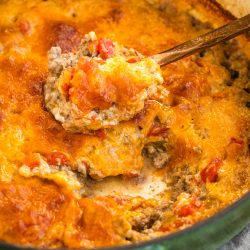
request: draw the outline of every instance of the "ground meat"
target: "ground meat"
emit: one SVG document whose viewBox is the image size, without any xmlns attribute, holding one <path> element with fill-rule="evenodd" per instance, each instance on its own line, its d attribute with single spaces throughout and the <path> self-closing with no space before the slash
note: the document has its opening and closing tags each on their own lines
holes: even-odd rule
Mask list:
<svg viewBox="0 0 250 250">
<path fill-rule="evenodd" d="M 175 200 L 182 192 L 191 193 L 199 193 L 200 197 L 202 198 L 206 194 L 206 190 L 204 186 L 199 186 L 197 185 L 197 181 L 195 175 L 190 171 L 189 166 L 185 165 L 172 169 L 168 169 L 168 178 L 167 182 L 171 188 L 172 194 L 172 200 Z"/>
<path fill-rule="evenodd" d="M 149 208 L 144 209 L 141 215 L 133 218 L 132 225 L 132 229 L 138 232 L 142 232 L 149 229 L 153 228 L 154 225 L 160 220 L 162 216 L 162 212 L 157 210 L 158 209 L 147 207 Z"/>
<path fill-rule="evenodd" d="M 169 161 L 170 159 L 170 155 L 167 151 L 166 141 L 158 141 L 157 142 L 153 142 L 146 144 L 143 150 L 143 155 L 147 158 L 149 159 L 153 166 L 157 168 L 161 168 L 165 166 Z"/>
</svg>

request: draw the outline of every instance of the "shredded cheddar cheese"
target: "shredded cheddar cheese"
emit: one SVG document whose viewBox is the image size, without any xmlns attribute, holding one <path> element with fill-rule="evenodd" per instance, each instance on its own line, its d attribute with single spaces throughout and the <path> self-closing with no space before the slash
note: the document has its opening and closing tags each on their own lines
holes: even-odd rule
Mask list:
<svg viewBox="0 0 250 250">
<path fill-rule="evenodd" d="M 85 0 L 5 0 L 0 3 L 0 240 L 9 243 L 46 248 L 87 248 L 131 244 L 181 230 L 215 214 L 240 198 L 250 190 L 250 155 L 249 151 L 250 133 L 250 93 L 249 70 L 250 44 L 244 36 L 160 68 L 147 57 L 185 41 L 226 23 L 230 20 L 212 1 L 184 0 L 169 1 L 163 0 Z M 91 74 L 86 76 L 86 67 L 91 67 Z M 81 56 L 75 60 L 79 52 Z"/>
</svg>

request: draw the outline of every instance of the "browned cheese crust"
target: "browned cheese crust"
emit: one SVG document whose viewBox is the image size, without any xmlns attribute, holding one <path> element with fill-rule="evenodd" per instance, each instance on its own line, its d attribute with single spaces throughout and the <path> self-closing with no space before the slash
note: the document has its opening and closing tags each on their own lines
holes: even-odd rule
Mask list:
<svg viewBox="0 0 250 250">
<path fill-rule="evenodd" d="M 110 39 L 129 48 L 133 48 L 144 56 L 152 55 L 227 23 L 232 18 L 211 1 L 185 0 L 90 0 L 86 1 L 68 0 L 5 0 L 0 3 L 0 240 L 26 246 L 79 248 L 129 244 L 171 233 L 185 228 L 213 215 L 243 196 L 250 188 L 250 156 L 249 152 L 250 136 L 250 44 L 243 36 L 161 68 L 164 81 L 153 95 L 145 99 L 143 105 L 127 119 L 122 119 L 116 124 L 96 129 L 87 135 L 66 130 L 47 109 L 44 97 L 44 86 L 49 75 L 47 54 L 51 47 L 61 47 L 61 53 L 76 53 L 85 34 L 94 31 L 98 37 Z"/>
</svg>

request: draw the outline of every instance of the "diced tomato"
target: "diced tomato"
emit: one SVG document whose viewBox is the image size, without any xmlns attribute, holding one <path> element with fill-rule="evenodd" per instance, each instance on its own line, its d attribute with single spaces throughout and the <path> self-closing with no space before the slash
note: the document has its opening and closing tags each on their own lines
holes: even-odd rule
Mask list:
<svg viewBox="0 0 250 250">
<path fill-rule="evenodd" d="M 238 139 L 234 137 L 232 137 L 230 141 L 230 143 L 235 143 L 240 145 L 244 145 L 244 141 L 240 139 Z"/>
<path fill-rule="evenodd" d="M 29 21 L 25 20 L 21 21 L 20 20 L 18 27 L 19 25 L 19 28 L 22 34 L 25 35 L 29 33 L 30 29 L 30 25 Z"/>
<path fill-rule="evenodd" d="M 185 205 L 179 208 L 177 213 L 179 216 L 183 216 L 183 217 L 193 214 L 193 213 L 196 209 L 197 207 L 192 204 L 187 204 L 189 205 Z"/>
<path fill-rule="evenodd" d="M 184 205 L 180 207 L 177 211 L 177 214 L 182 217 L 185 217 L 191 215 L 199 208 L 200 208 L 201 204 L 201 202 L 192 200 L 190 204 Z"/>
<path fill-rule="evenodd" d="M 106 134 L 105 130 L 104 129 L 100 129 L 96 131 L 95 130 L 95 135 L 102 140 L 105 138 Z"/>
<path fill-rule="evenodd" d="M 171 230 L 171 226 L 161 226 L 159 229 L 160 232 L 167 232 Z"/>
<path fill-rule="evenodd" d="M 183 226 L 184 222 L 179 219 L 176 220 L 172 223 L 166 226 L 161 226 L 159 229 L 159 231 L 164 232 L 173 231 L 171 230 L 177 229 L 182 226 Z"/>
<path fill-rule="evenodd" d="M 218 171 L 220 167 L 221 167 L 223 163 L 221 159 L 216 158 L 210 162 L 201 172 L 200 175 L 201 175 L 201 179 L 204 183 L 209 182 L 216 182 L 218 178 Z"/>
<path fill-rule="evenodd" d="M 153 136 L 164 135 L 168 130 L 168 128 L 160 124 L 154 124 L 151 128 L 148 134 L 148 136 Z"/>
<path fill-rule="evenodd" d="M 40 155 L 37 153 L 34 153 L 26 155 L 24 162 L 24 164 L 31 168 L 32 169 L 36 167 L 39 167 L 40 165 Z"/>
<path fill-rule="evenodd" d="M 182 226 L 183 226 L 184 222 L 178 219 L 173 223 L 174 228 L 178 228 Z"/>
<path fill-rule="evenodd" d="M 238 138 L 232 137 L 231 137 L 229 142 L 226 148 L 226 157 L 229 159 L 234 159 L 240 157 L 246 150 L 245 144 L 243 140 Z"/>
<path fill-rule="evenodd" d="M 177 199 L 176 203 L 174 205 L 174 210 L 176 214 L 182 217 L 185 217 L 193 214 L 197 209 L 201 207 L 202 203 L 199 201 L 195 195 L 192 195 L 192 196 L 186 193 L 182 193 Z"/>
<path fill-rule="evenodd" d="M 62 91 L 66 98 L 70 97 L 69 96 L 70 86 L 70 84 L 65 82 L 61 87 Z"/>
<path fill-rule="evenodd" d="M 97 51 L 103 59 L 107 59 L 113 56 L 115 51 L 115 47 L 114 43 L 109 39 L 103 38 L 101 39 L 100 39 L 97 47 Z"/>
<path fill-rule="evenodd" d="M 58 166 L 67 165 L 69 163 L 69 159 L 68 158 L 64 153 L 56 151 L 52 152 L 46 155 L 47 163 L 50 165 Z"/>
<path fill-rule="evenodd" d="M 135 63 L 141 61 L 141 58 L 137 56 L 133 57 L 132 57 L 127 60 L 128 63 Z"/>
</svg>

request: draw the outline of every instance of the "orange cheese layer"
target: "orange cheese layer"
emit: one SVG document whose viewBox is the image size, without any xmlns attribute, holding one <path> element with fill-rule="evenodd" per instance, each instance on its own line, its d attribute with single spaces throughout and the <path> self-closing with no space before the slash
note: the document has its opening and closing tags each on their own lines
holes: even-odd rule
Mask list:
<svg viewBox="0 0 250 250">
<path fill-rule="evenodd" d="M 174 1 L 158 0 L 101 0 L 97 1 L 61 0 L 10 0 L 0 2 L 0 217 L 0 239 L 6 242 L 43 247 L 84 247 L 107 246 L 132 243 L 147 239 L 148 234 L 153 231 L 149 238 L 183 229 L 216 213 L 241 197 L 250 190 L 249 121 L 249 80 L 247 61 L 250 55 L 250 44 L 242 37 L 229 44 L 225 44 L 167 66 L 162 69 L 164 77 L 164 87 L 169 93 L 168 97 L 156 96 L 157 102 L 162 102 L 168 107 L 166 112 L 160 113 L 157 107 L 153 105 L 130 121 L 113 130 L 111 134 L 106 135 L 106 131 L 101 131 L 91 136 L 66 132 L 63 128 L 44 107 L 43 87 L 48 75 L 47 66 L 47 53 L 51 46 L 60 46 L 64 52 L 74 51 L 79 48 L 81 38 L 90 31 L 94 30 L 99 37 L 107 37 L 127 47 L 134 48 L 146 56 L 154 54 L 212 29 L 229 21 L 215 5 L 205 0 L 178 0 Z M 77 198 L 64 187 L 57 184 L 53 181 L 36 177 L 26 178 L 19 175 L 19 168 L 35 155 L 40 153 L 52 166 L 64 162 L 74 163 L 80 157 L 89 157 L 94 164 L 89 166 L 88 172 L 94 177 L 124 174 L 120 181 L 125 184 L 128 180 L 140 185 L 148 176 L 134 174 L 134 169 L 141 169 L 143 162 L 141 151 L 146 139 L 152 144 L 167 141 L 166 147 L 171 154 L 167 166 L 155 172 L 167 183 L 167 187 L 159 201 L 155 199 L 120 197 L 97 197 Z M 113 83 L 105 81 L 105 99 L 98 88 L 97 97 L 89 102 L 93 95 L 84 96 L 82 101 L 72 92 L 72 99 L 81 106 L 109 106 L 110 102 L 119 98 L 126 102 L 125 96 L 131 97 L 138 90 L 129 88 L 122 75 L 118 75 L 120 85 L 118 91 Z M 143 142 L 141 138 L 135 141 L 138 129 L 148 136 Z M 161 211 L 160 217 L 150 216 L 152 211 Z M 138 79 L 138 89 L 148 84 Z M 36 159 L 32 159 L 33 168 L 37 164 Z M 91 85 L 91 93 L 97 90 Z M 157 113 L 158 119 L 152 121 Z M 75 82 L 77 88 L 83 88 Z M 151 223 L 156 220 L 153 229 Z M 153 116 L 148 120 L 143 118 Z M 239 51 L 244 51 L 245 56 Z"/>
</svg>

